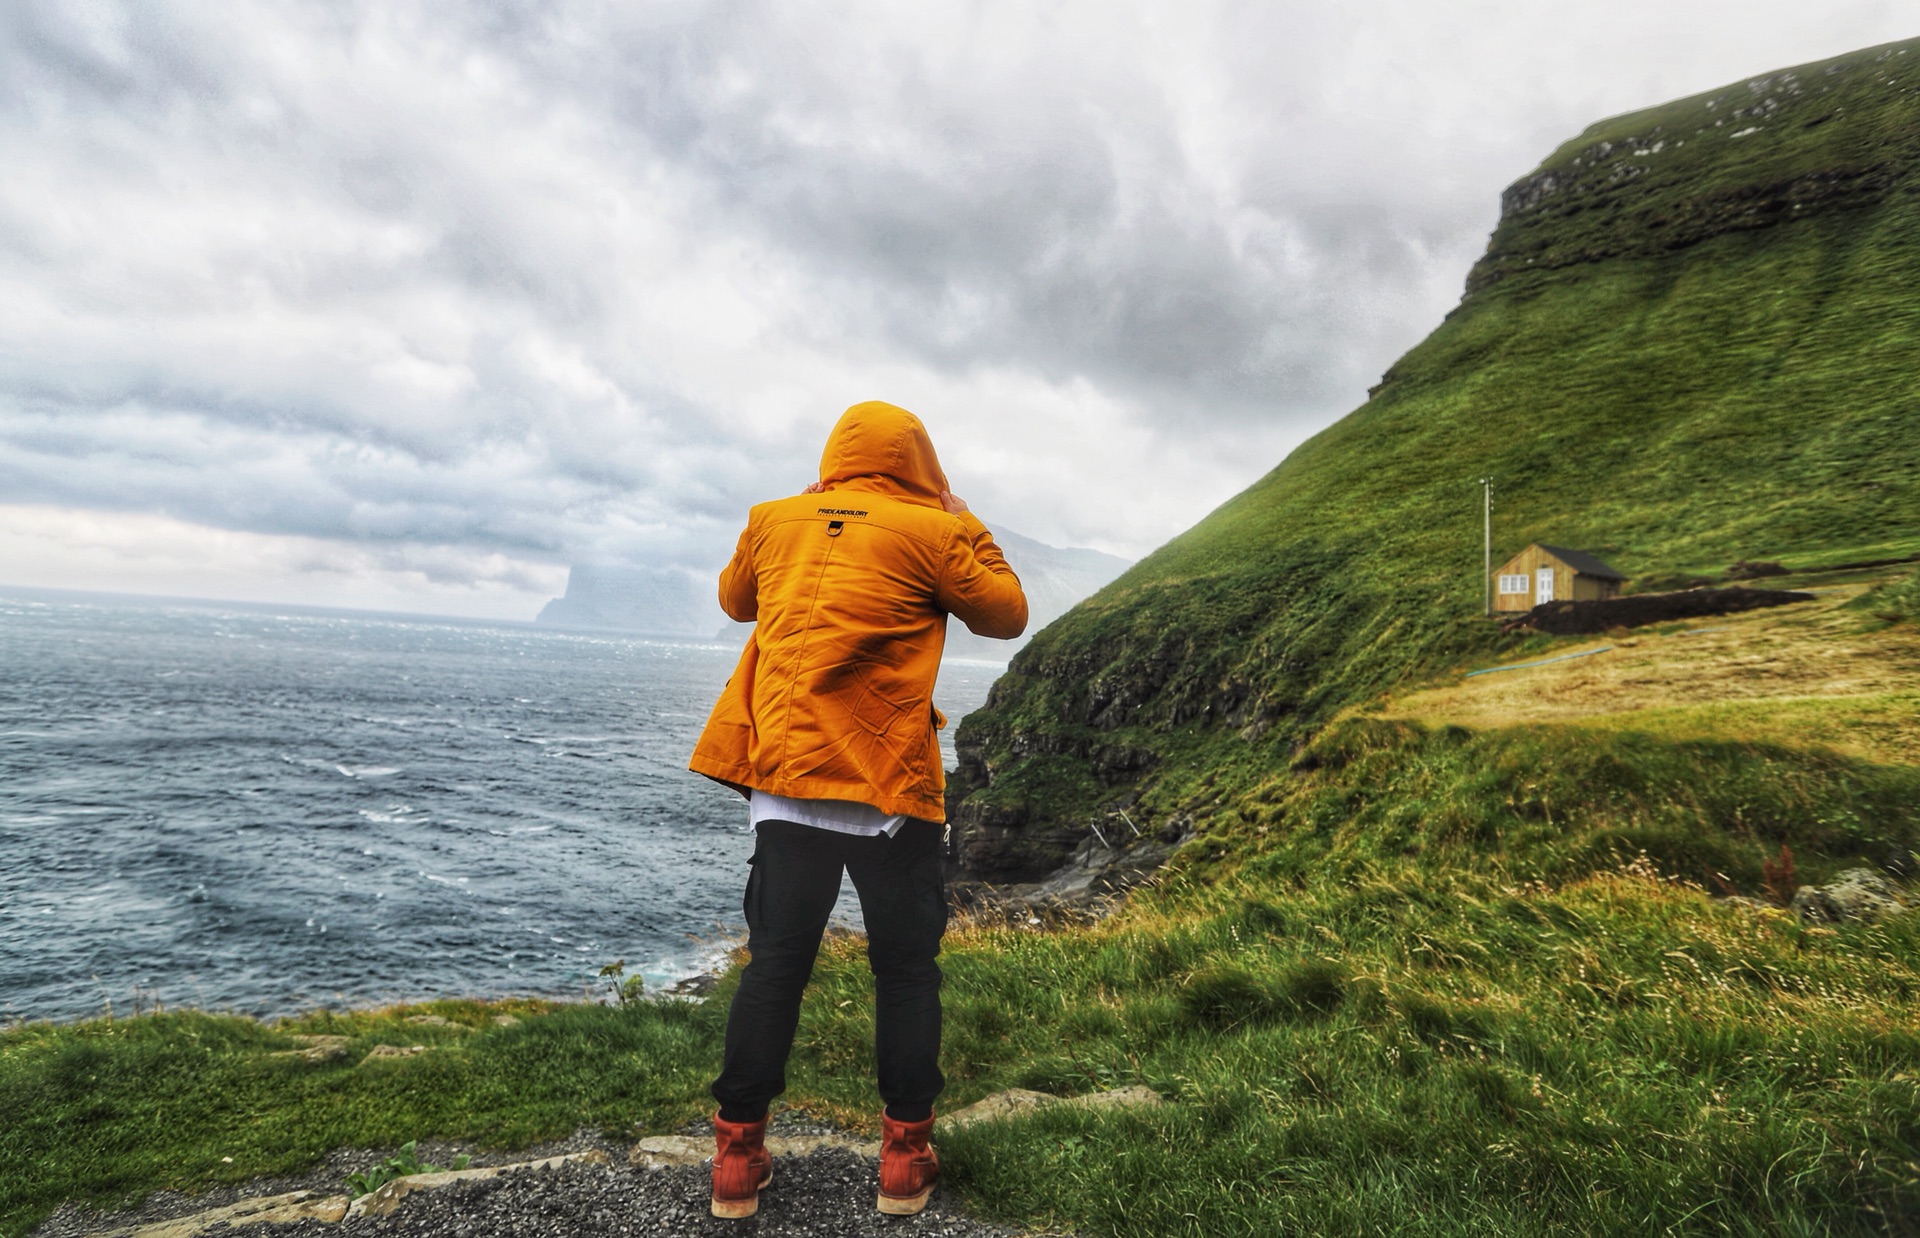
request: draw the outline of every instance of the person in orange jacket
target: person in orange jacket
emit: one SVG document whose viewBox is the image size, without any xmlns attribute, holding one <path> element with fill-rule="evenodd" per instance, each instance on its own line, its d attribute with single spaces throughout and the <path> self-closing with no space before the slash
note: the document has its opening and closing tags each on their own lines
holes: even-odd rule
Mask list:
<svg viewBox="0 0 1920 1238">
<path fill-rule="evenodd" d="M 986 528 L 951 491 L 925 429 L 913 414 L 884 402 L 849 407 L 829 434 L 818 479 L 801 495 L 756 505 L 718 586 L 721 606 L 734 620 L 755 622 L 753 633 L 697 744 L 689 767 L 746 795 L 757 836 L 744 901 L 750 959 L 730 1008 L 722 1069 L 711 1090 L 718 1104 L 711 1212 L 724 1217 L 752 1216 L 773 1171 L 763 1140 L 770 1102 L 780 1094 L 806 982 L 845 870 L 860 896 L 876 993 L 875 1044 L 883 1129 L 878 1209 L 911 1215 L 923 1209 L 939 1171 L 930 1141 L 934 1101 L 946 1082 L 938 1066 L 941 973 L 936 960 L 947 919 L 943 866 L 944 772 L 936 731 L 946 722 L 931 702 L 949 614 L 982 636 L 1011 640 L 1025 630 L 1028 606 L 1019 581 Z"/>
</svg>

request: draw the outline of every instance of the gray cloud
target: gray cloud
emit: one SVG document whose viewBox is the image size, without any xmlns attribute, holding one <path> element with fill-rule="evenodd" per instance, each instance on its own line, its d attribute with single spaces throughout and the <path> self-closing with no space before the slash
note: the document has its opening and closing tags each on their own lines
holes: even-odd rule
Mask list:
<svg viewBox="0 0 1920 1238">
<path fill-rule="evenodd" d="M 947 5 L 414 3 L 22 3 L 0 14 L 0 503 L 132 513 L 361 549 L 311 553 L 337 574 L 375 565 L 440 580 L 545 581 L 532 564 L 627 557 L 706 570 L 727 549 L 746 505 L 806 481 L 825 425 L 853 399 L 894 398 L 925 413 L 974 504 L 1043 539 L 1142 553 L 1269 467 L 1290 445 L 1361 401 L 1366 386 L 1448 308 L 1493 219 L 1499 189 L 1591 119 L 1783 64 L 1898 36 L 1890 11 L 1869 4 L 1817 14 L 1714 0 L 1512 3 Z"/>
<path fill-rule="evenodd" d="M 546 42 L 535 55 L 553 88 L 580 91 L 585 80 L 658 151 L 699 173 L 717 210 L 806 263 L 840 335 L 887 340 L 942 368 L 1015 364 L 1057 381 L 1086 377 L 1148 404 L 1167 400 L 1239 414 L 1320 412 L 1359 372 L 1345 355 L 1375 344 L 1325 313 L 1337 281 L 1366 280 L 1365 292 L 1395 296 L 1422 279 L 1426 258 L 1403 235 L 1408 221 L 1378 207 L 1363 234 L 1350 216 L 1328 237 L 1328 205 L 1272 192 L 1223 201 L 1200 192 L 1163 91 L 1136 65 L 1101 72 L 1040 57 L 982 76 L 970 60 L 939 70 L 925 50 L 866 37 L 844 22 L 845 40 L 817 38 L 822 14 L 795 6 L 764 4 L 716 8 L 709 17 L 663 35 L 656 29 L 638 57 L 622 44 L 612 62 L 583 74 L 576 46 Z"/>
</svg>

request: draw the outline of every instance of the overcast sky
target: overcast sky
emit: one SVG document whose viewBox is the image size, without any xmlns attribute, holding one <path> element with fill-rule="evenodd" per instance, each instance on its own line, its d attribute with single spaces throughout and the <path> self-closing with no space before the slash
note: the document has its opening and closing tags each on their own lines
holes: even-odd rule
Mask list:
<svg viewBox="0 0 1920 1238">
<path fill-rule="evenodd" d="M 1451 307 L 1496 218 L 1499 191 L 1592 121 L 1766 71 L 1920 33 L 1913 5 L 1710 0 L 1370 0 L 1250 3 L 498 3 L 7 0 L 0 8 L 0 583 L 173 593 L 530 619 L 577 558 L 718 568 L 751 502 L 796 491 L 814 476 L 823 434 L 848 403 L 885 398 L 922 414 L 957 490 L 988 519 L 1045 541 L 1138 556 L 1188 526 L 1340 415 Z"/>
</svg>

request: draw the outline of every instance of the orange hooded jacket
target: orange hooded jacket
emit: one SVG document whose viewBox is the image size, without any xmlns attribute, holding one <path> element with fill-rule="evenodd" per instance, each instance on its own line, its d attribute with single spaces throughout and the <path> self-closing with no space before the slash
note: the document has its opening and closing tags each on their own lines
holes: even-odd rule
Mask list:
<svg viewBox="0 0 1920 1238">
<path fill-rule="evenodd" d="M 720 605 L 733 619 L 757 624 L 695 747 L 689 768 L 745 793 L 754 788 L 794 798 L 849 800 L 920 819 L 944 821 L 944 771 L 935 729 L 946 724 L 931 701 L 950 613 L 979 635 L 1010 640 L 1024 632 L 1028 609 L 1021 585 L 985 526 L 972 513 L 949 514 L 939 500 L 948 483 L 919 418 L 888 403 L 868 402 L 849 407 L 830 435 L 819 470 L 823 491 L 757 504 L 718 585 Z"/>
</svg>

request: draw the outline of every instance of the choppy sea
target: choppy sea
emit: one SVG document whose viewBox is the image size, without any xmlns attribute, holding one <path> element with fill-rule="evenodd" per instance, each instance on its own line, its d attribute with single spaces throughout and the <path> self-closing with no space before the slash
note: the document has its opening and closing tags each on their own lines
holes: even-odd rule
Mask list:
<svg viewBox="0 0 1920 1238">
<path fill-rule="evenodd" d="M 0 591 L 0 1019 L 69 1019 L 160 1004 L 263 1015 L 445 996 L 582 995 L 604 987 L 597 970 L 618 959 L 656 988 L 708 967 L 742 929 L 738 903 L 752 842 L 741 799 L 684 768 L 694 740 L 739 651 L 736 642 L 699 643 L 442 620 Z M 983 702 L 1000 665 L 948 660 L 934 699 L 954 722 Z M 846 891 L 837 915 L 857 925 L 857 904 Z"/>
</svg>

